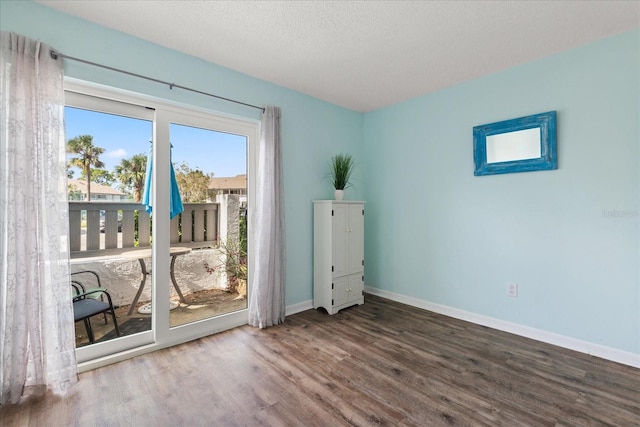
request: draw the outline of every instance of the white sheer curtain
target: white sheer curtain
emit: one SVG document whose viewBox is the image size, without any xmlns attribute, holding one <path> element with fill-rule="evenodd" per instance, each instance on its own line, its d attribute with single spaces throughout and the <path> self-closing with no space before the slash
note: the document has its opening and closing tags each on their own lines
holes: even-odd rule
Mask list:
<svg viewBox="0 0 640 427">
<path fill-rule="evenodd" d="M 71 301 L 67 237 L 68 223 L 65 156 L 63 70 L 62 63 L 51 58 L 47 45 L 13 33 L 2 32 L 0 58 L 0 254 L 0 404 L 17 403 L 21 397 L 30 394 L 41 394 L 48 390 L 59 393 L 77 381 L 73 314 Z"/>
<path fill-rule="evenodd" d="M 281 145 L 280 140 L 280 108 L 268 106 L 262 116 L 258 153 L 258 159 L 254 232 L 254 263 L 249 311 L 249 324 L 256 327 L 263 328 L 285 322 L 285 241 L 284 200 Z"/>
</svg>

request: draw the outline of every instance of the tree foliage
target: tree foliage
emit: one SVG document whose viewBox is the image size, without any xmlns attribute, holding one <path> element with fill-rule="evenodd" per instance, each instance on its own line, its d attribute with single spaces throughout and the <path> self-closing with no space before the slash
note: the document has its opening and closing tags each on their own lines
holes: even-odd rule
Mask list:
<svg viewBox="0 0 640 427">
<path fill-rule="evenodd" d="M 110 186 L 116 182 L 116 177 L 110 172 L 105 169 L 92 169 L 91 172 L 91 181 L 101 185 Z"/>
<path fill-rule="evenodd" d="M 89 135 L 81 135 L 71 139 L 67 143 L 66 152 L 79 155 L 69 160 L 69 165 L 77 167 L 81 169 L 85 177 L 91 177 L 91 167 L 100 168 L 104 167 L 104 163 L 100 161 L 99 156 L 104 153 L 105 149 L 94 145 L 93 142 L 93 136 Z M 87 181 L 87 201 L 91 201 L 90 180 L 89 178 Z"/>
<path fill-rule="evenodd" d="M 102 185 L 111 186 L 117 181 L 121 182 L 119 189 L 132 197 L 137 203 L 141 202 L 145 184 L 147 161 L 147 155 L 142 153 L 134 155 L 130 158 L 121 160 L 120 164 L 115 167 L 113 173 L 101 168 L 106 165 L 98 158 L 105 152 L 104 148 L 98 147 L 93 144 L 93 135 L 80 135 L 67 141 L 67 152 L 78 155 L 70 159 L 68 163 L 68 168 L 77 167 L 81 170 L 81 178 L 86 180 L 87 177 L 91 177 L 87 182 L 87 201 L 91 200 L 90 182 L 94 182 Z M 176 177 L 183 201 L 193 203 L 206 202 L 208 198 L 208 189 L 213 173 L 207 174 L 198 169 L 191 169 L 187 163 L 183 162 L 175 168 Z M 74 170 L 68 169 L 67 176 L 72 179 Z M 71 188 L 70 194 L 75 191 Z"/>
<path fill-rule="evenodd" d="M 145 183 L 147 155 L 141 153 L 133 155 L 130 159 L 122 159 L 120 164 L 115 167 L 115 174 L 121 185 L 121 190 L 130 195 L 133 195 L 134 200 L 137 202 L 141 201 Z"/>
<path fill-rule="evenodd" d="M 197 169 L 193 170 L 187 164 L 183 162 L 175 170 L 176 178 L 181 193 L 182 201 L 194 203 L 203 202 L 207 202 L 209 184 L 213 174 L 206 174 Z"/>
</svg>

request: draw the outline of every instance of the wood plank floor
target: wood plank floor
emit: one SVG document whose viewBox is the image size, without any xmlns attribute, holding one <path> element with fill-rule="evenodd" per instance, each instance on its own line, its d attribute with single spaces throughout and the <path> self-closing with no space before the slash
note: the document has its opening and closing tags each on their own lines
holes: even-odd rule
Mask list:
<svg viewBox="0 0 640 427">
<path fill-rule="evenodd" d="M 584 426 L 595 425 L 640 426 L 640 370 L 368 295 L 364 305 L 344 310 L 333 316 L 311 310 L 288 317 L 285 324 L 264 330 L 243 327 L 81 374 L 79 382 L 65 399 L 51 396 L 18 405 L 0 408 L 0 426 L 339 426 L 343 425 L 434 426 L 442 425 L 503 426 Z"/>
</svg>

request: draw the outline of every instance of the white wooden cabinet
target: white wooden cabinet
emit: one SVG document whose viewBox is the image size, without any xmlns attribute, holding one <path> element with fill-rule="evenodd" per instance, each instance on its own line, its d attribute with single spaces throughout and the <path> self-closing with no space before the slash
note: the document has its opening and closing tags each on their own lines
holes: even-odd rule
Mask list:
<svg viewBox="0 0 640 427">
<path fill-rule="evenodd" d="M 364 201 L 344 201 L 320 200 L 314 202 L 314 308 L 323 307 L 330 314 L 334 314 L 344 308 L 357 304 L 363 304 L 364 272 Z"/>
</svg>

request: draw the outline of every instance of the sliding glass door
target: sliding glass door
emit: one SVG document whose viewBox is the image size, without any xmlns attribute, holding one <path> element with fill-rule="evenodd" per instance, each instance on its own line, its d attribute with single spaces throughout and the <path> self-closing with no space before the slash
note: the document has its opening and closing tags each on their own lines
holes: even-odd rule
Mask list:
<svg viewBox="0 0 640 427">
<path fill-rule="evenodd" d="M 100 285 L 108 294 L 97 292 L 95 298 L 113 302 L 118 329 L 110 316 L 99 315 L 90 318 L 91 341 L 87 321 L 76 322 L 78 362 L 85 364 L 102 357 L 121 357 L 124 351 L 134 355 L 142 345 L 146 351 L 175 344 L 246 323 L 252 255 L 250 250 L 253 180 L 257 123 L 222 117 L 210 113 L 70 83 L 67 94 L 66 124 L 69 153 L 70 242 L 71 268 L 80 283 L 96 276 L 80 278 L 88 270 L 96 272 L 100 279 Z M 91 136 L 92 148 L 73 150 L 79 141 L 86 143 L 86 135 Z"/>
<path fill-rule="evenodd" d="M 247 256 L 247 137 L 184 124 L 170 123 L 170 153 L 174 169 L 170 184 L 171 188 L 179 190 L 182 205 L 179 209 L 175 199 L 170 200 L 170 211 L 173 215 L 168 232 L 170 236 L 171 298 L 170 327 L 179 326 L 247 309 L 247 277 L 248 273 Z M 190 118 L 189 123 L 196 125 L 201 124 Z"/>
<path fill-rule="evenodd" d="M 143 299 L 153 294 L 153 284 L 148 280 L 144 289 L 140 286 L 146 277 L 139 268 L 136 260 L 127 258 L 125 254 L 150 245 L 149 217 L 140 203 L 146 163 L 146 150 L 153 135 L 154 111 L 134 104 L 71 92 L 66 92 L 65 125 L 67 143 L 69 216 L 69 238 L 71 277 L 75 287 L 69 288 L 75 298 L 74 311 L 78 312 L 83 303 L 82 299 L 95 299 L 96 305 L 110 302 L 114 308 L 116 321 L 110 314 L 93 316 L 75 322 L 77 355 L 80 362 L 152 343 L 151 319 L 133 323 L 128 314 L 131 303 L 139 288 Z"/>
</svg>

